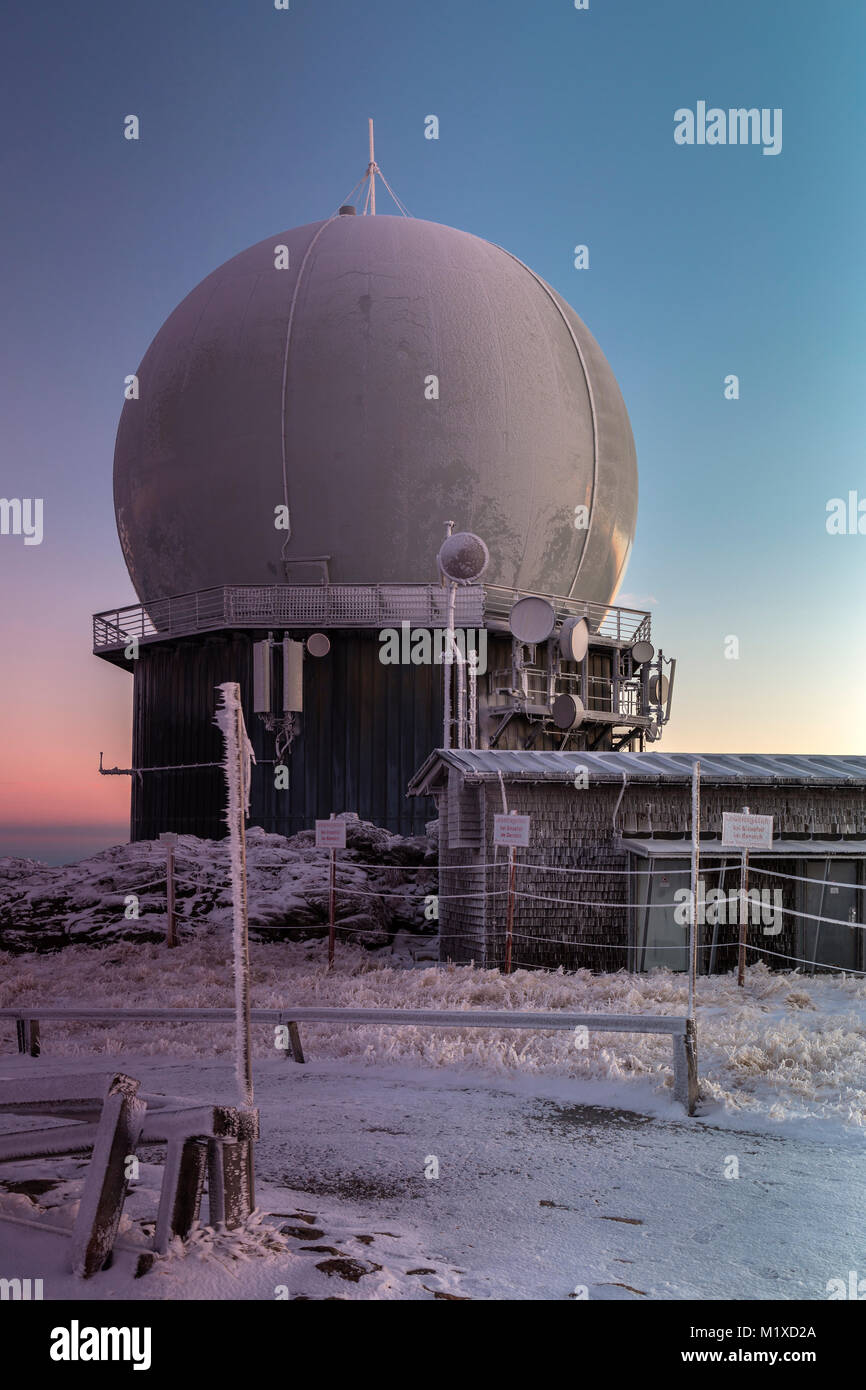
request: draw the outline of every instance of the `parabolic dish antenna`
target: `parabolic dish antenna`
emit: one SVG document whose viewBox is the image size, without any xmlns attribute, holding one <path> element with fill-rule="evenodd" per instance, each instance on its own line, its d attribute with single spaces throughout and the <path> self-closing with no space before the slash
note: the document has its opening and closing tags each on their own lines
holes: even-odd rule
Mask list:
<svg viewBox="0 0 866 1390">
<path fill-rule="evenodd" d="M 559 642 L 561 655 L 565 660 L 573 662 L 581 662 L 587 653 L 589 640 L 589 629 L 585 618 L 579 618 L 574 617 L 566 620 L 561 629 Z"/>
<path fill-rule="evenodd" d="M 306 648 L 309 654 L 314 657 L 324 657 L 329 653 L 331 645 L 330 640 L 325 633 L 317 632 L 310 634 L 306 641 Z"/>
<path fill-rule="evenodd" d="M 446 538 L 439 550 L 437 559 L 440 570 L 445 577 L 454 583 L 467 585 L 477 582 L 488 566 L 489 560 L 489 552 L 483 540 L 472 532 L 457 532 Z"/>
<path fill-rule="evenodd" d="M 555 628 L 556 618 L 554 607 L 547 600 L 534 596 L 527 596 L 517 601 L 512 608 L 509 617 L 509 627 L 512 635 L 520 641 L 529 644 L 536 644 L 547 640 Z"/>
<path fill-rule="evenodd" d="M 585 711 L 583 703 L 579 697 L 569 694 L 560 694 L 553 703 L 551 711 L 553 720 L 557 727 L 564 731 L 576 728 L 582 723 Z"/>
<path fill-rule="evenodd" d="M 654 704 L 664 704 L 667 699 L 669 687 L 669 680 L 667 676 L 654 673 L 650 676 L 649 687 L 649 694 L 650 702 Z"/>
<path fill-rule="evenodd" d="M 641 640 L 634 643 L 631 649 L 632 660 L 638 665 L 651 661 L 654 655 L 654 646 L 648 641 Z"/>
</svg>

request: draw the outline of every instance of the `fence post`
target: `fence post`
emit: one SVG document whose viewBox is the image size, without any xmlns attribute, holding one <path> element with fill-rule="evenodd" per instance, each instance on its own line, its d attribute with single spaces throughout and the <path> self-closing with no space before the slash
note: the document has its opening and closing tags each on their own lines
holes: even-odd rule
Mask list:
<svg viewBox="0 0 866 1390">
<path fill-rule="evenodd" d="M 288 1027 L 290 1048 L 294 1061 L 299 1064 L 303 1064 L 305 1061 L 298 1025 L 294 1022 L 289 1022 Z"/>
<path fill-rule="evenodd" d="M 700 850 L 700 763 L 697 759 L 693 766 L 691 819 L 692 825 L 691 888 L 691 910 L 689 924 L 689 949 L 688 1018 L 694 1021 L 697 965 L 697 935 L 699 896 Z"/>
<path fill-rule="evenodd" d="M 33 1057 L 39 1057 L 41 1053 L 40 1030 L 40 1024 L 38 1019 L 24 1017 L 16 1019 L 17 1044 L 19 1053 L 27 1054 Z"/>
<path fill-rule="evenodd" d="M 126 1158 L 135 1151 L 145 1119 L 146 1103 L 137 1096 L 139 1083 L 120 1073 L 111 1080 L 100 1114 L 93 1150 L 72 1232 L 72 1272 L 86 1279 L 101 1270 L 111 1252 L 120 1221 L 127 1188 Z"/>
<path fill-rule="evenodd" d="M 687 1066 L 687 1091 L 688 1097 L 687 1106 L 688 1114 L 693 1115 L 699 1095 L 699 1088 L 697 1054 L 697 1038 L 696 1023 L 694 1019 L 688 1019 L 686 1025 L 685 1045 Z"/>
<path fill-rule="evenodd" d="M 335 860 L 336 850 L 332 846 L 329 852 L 329 926 L 328 949 L 328 965 L 329 969 L 333 968 L 335 953 Z M 335 815 L 332 811 L 330 819 L 334 819 Z"/>
<path fill-rule="evenodd" d="M 743 849 L 741 863 L 741 876 L 738 969 L 738 987 L 744 987 L 744 979 L 746 959 L 746 939 L 749 903 L 748 898 L 748 884 L 749 870 L 748 849 Z M 750 809 L 747 805 L 743 810 L 743 814 L 749 814 Z"/>
<path fill-rule="evenodd" d="M 177 842 L 177 834 L 169 832 L 162 832 L 159 838 L 166 848 L 166 872 L 167 918 L 166 943 L 169 948 L 178 946 L 176 928 L 175 901 L 174 862 L 174 852 Z"/>
<path fill-rule="evenodd" d="M 507 916 L 505 954 L 505 974 L 511 974 L 513 925 L 514 913 L 515 851 L 513 846 L 509 846 L 509 883 L 507 909 Z"/>
<path fill-rule="evenodd" d="M 236 1023 L 236 1073 L 242 1106 L 250 1109 L 253 1104 L 250 1003 L 250 980 L 248 938 L 248 911 L 245 832 L 245 819 L 249 806 L 250 764 L 253 754 L 243 719 L 239 685 L 233 681 L 218 686 L 221 702 L 216 721 L 224 736 L 225 750 L 223 769 L 227 786 L 227 821 L 229 828 L 233 914 L 234 972 Z"/>
</svg>

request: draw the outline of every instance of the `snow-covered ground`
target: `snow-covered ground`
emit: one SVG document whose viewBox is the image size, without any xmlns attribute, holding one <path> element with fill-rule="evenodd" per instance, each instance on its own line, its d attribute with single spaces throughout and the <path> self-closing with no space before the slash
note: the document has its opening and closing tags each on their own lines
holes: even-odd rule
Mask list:
<svg viewBox="0 0 866 1390">
<path fill-rule="evenodd" d="M 0 1213 L 42 1223 L 42 1231 L 0 1221 L 0 1278 L 42 1278 L 45 1298 L 382 1299 L 526 1298 L 825 1299 L 830 1279 L 866 1278 L 863 1226 L 866 1120 L 866 980 L 771 971 L 760 963 L 749 969 L 744 990 L 728 975 L 698 980 L 699 1114 L 690 1120 L 672 1098 L 671 1043 L 666 1036 L 590 1033 L 586 1048 L 569 1032 L 303 1025 L 305 1067 L 276 1052 L 273 1027 L 254 1026 L 255 1084 L 263 1134 L 256 1153 L 258 1206 L 263 1214 L 243 1233 L 216 1236 L 207 1228 L 135 1278 L 150 1235 L 160 1177 L 160 1149 L 145 1150 L 112 1268 L 82 1284 L 66 1272 L 68 1245 L 45 1225 L 71 1225 L 83 1164 L 75 1158 L 2 1166 Z M 334 971 L 327 971 L 324 941 L 285 938 L 322 931 L 322 862 L 307 841 L 251 836 L 251 874 L 260 939 L 250 945 L 253 1006 L 304 1005 L 683 1014 L 687 1003 L 684 976 L 496 971 L 420 964 L 428 939 L 418 935 L 431 851 L 428 842 L 403 843 L 360 825 L 342 875 L 349 898 Z M 159 867 L 154 846 L 128 846 L 59 871 L 5 860 L 0 877 L 0 915 L 12 952 L 0 955 L 0 1006 L 225 1007 L 233 1005 L 228 893 L 213 846 L 185 837 L 179 863 L 188 880 L 182 945 L 166 949 L 156 901 L 147 925 L 117 923 L 123 888 Z M 235 1102 L 232 1024 L 44 1023 L 40 1059 L 18 1056 L 12 1020 L 0 1025 L 0 1077 L 122 1069 L 151 1090 Z M 382 890 L 394 895 L 379 917 L 363 906 Z M 25 1127 L 19 1117 L 7 1116 L 0 1130 Z"/>
<path fill-rule="evenodd" d="M 814 1139 L 782 1122 L 770 1133 L 752 1130 L 730 1117 L 724 1128 L 706 1118 L 688 1119 L 672 1101 L 653 1093 L 647 1081 L 599 1083 L 526 1075 L 494 1076 L 479 1068 L 365 1065 L 362 1060 L 312 1061 L 305 1067 L 269 1058 L 256 1065 L 256 1099 L 262 1114 L 262 1138 L 257 1147 L 257 1200 L 287 1250 L 263 1256 L 246 1237 L 209 1247 L 203 1238 L 135 1280 L 135 1256 L 121 1250 L 111 1269 L 82 1284 L 63 1271 L 64 1241 L 1 1224 L 0 1277 L 42 1277 L 45 1298 L 238 1299 L 314 1298 L 473 1299 L 826 1299 L 828 1281 L 866 1270 L 863 1234 L 864 1154 L 860 1131 L 820 1126 Z M 229 1059 L 174 1059 L 128 1055 L 122 1065 L 149 1088 L 225 1099 L 234 1082 Z M 129 1206 L 136 1219 L 155 1213 L 157 1171 L 144 1165 Z M 57 1161 L 4 1168 L 4 1181 L 57 1175 Z M 16 1057 L 3 1064 L 3 1072 L 36 1072 L 42 1062 Z M 39 1204 L 75 1194 L 68 1188 L 34 1195 Z M 81 1068 L 82 1060 L 65 1058 L 52 1064 L 55 1071 Z M 105 1067 L 106 1059 L 89 1058 L 89 1068 Z M 635 1109 L 614 1108 L 627 1095 Z"/>
<path fill-rule="evenodd" d="M 717 1121 L 731 1116 L 765 1126 L 801 1117 L 809 1121 L 812 1134 L 821 1118 L 866 1130 L 866 982 L 861 978 L 774 972 L 759 963 L 748 970 L 746 987 L 739 990 L 733 975 L 705 977 L 697 982 L 699 1061 L 705 1113 Z M 659 970 L 643 975 L 517 971 L 511 976 L 467 966 L 406 969 L 387 956 L 340 944 L 334 972 L 327 971 L 324 942 L 251 944 L 252 1004 L 261 1007 L 313 1004 L 377 1007 L 542 1010 L 684 1014 L 687 983 L 682 975 Z M 628 1107 L 640 1096 L 665 1095 L 672 1083 L 671 1043 L 665 1035 L 591 1033 L 583 1051 L 569 1031 L 545 1034 L 473 1029 L 446 1031 L 385 1027 L 304 1025 L 304 1045 L 311 1058 L 475 1070 L 490 1075 L 520 1074 L 615 1083 L 618 1103 Z M 117 943 L 102 950 L 70 946 L 60 952 L 9 957 L 0 973 L 0 1007 L 79 1002 L 110 1007 L 231 1007 L 234 1001 L 228 941 L 220 933 L 170 949 L 154 943 Z M 228 1055 L 233 1045 L 232 1024 L 48 1024 L 43 1025 L 43 1067 L 57 1056 L 138 1053 L 204 1059 Z M 274 1056 L 274 1028 L 257 1025 L 253 1037 L 255 1057 Z M 8 1022 L 0 1038 L 0 1055 L 16 1050 L 14 1027 Z"/>
</svg>

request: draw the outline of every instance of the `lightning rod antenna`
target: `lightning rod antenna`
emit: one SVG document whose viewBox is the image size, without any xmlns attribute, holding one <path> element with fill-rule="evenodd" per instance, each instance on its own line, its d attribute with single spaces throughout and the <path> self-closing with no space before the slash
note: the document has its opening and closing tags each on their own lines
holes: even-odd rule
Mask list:
<svg viewBox="0 0 866 1390">
<path fill-rule="evenodd" d="M 375 162 L 374 143 L 374 126 L 373 119 L 369 118 L 368 122 L 369 130 L 369 163 L 367 173 L 369 181 L 369 191 L 370 215 L 376 215 L 376 209 L 375 176 L 379 169 Z"/>
</svg>

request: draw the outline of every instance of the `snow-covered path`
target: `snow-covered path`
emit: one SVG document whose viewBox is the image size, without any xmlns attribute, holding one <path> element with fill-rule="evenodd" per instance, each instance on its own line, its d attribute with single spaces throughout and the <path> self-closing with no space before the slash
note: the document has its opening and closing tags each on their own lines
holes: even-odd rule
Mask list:
<svg viewBox="0 0 866 1390">
<path fill-rule="evenodd" d="M 360 1064 L 346 1060 L 311 1061 L 304 1067 L 270 1058 L 256 1063 L 256 1102 L 262 1109 L 262 1137 L 257 1154 L 258 1205 L 285 1214 L 303 1210 L 320 1240 L 384 1265 L 385 1273 L 344 1285 L 312 1286 L 297 1262 L 255 1260 L 235 1275 L 182 1260 L 166 1275 L 125 1282 L 124 1297 L 272 1298 L 281 1281 L 311 1297 L 426 1297 L 436 1288 L 469 1298 L 567 1299 L 583 1286 L 591 1299 L 827 1299 L 827 1280 L 866 1273 L 866 1173 L 863 1132 L 815 1120 L 745 1129 L 742 1118 L 713 1114 L 688 1120 L 671 1101 L 638 1086 L 538 1077 L 485 1077 L 476 1071 Z M 148 1088 L 224 1099 L 233 1092 L 229 1060 L 113 1055 L 111 1063 L 142 1079 Z M 25 1058 L 7 1058 L 4 1073 L 42 1065 Z M 64 1059 L 51 1069 L 81 1070 L 83 1058 Z M 97 1285 L 120 1270 L 91 1280 L 87 1296 L 99 1296 Z M 86 1069 L 104 1070 L 108 1060 L 90 1057 Z M 740 1178 L 727 1178 L 734 1158 Z"/>
<path fill-rule="evenodd" d="M 461 1291 L 474 1297 L 559 1299 L 586 1285 L 591 1298 L 822 1298 L 829 1279 L 858 1267 L 866 1275 L 866 1174 L 862 1138 L 833 1144 L 719 1128 L 674 1114 L 664 1119 L 540 1097 L 531 1085 L 479 1085 L 477 1074 L 460 1078 L 436 1072 L 391 1074 L 314 1065 L 292 1078 L 289 1134 L 265 1138 L 259 1156 L 260 1176 L 317 1194 L 351 1196 L 357 1190 L 385 1216 L 418 1232 L 426 1249 L 465 1271 Z M 286 1100 L 285 1083 L 271 1071 L 259 1095 L 266 1114 L 270 1095 Z M 439 1159 L 438 1181 L 423 1175 L 428 1155 Z M 739 1179 L 723 1176 L 732 1156 L 739 1161 Z"/>
</svg>

